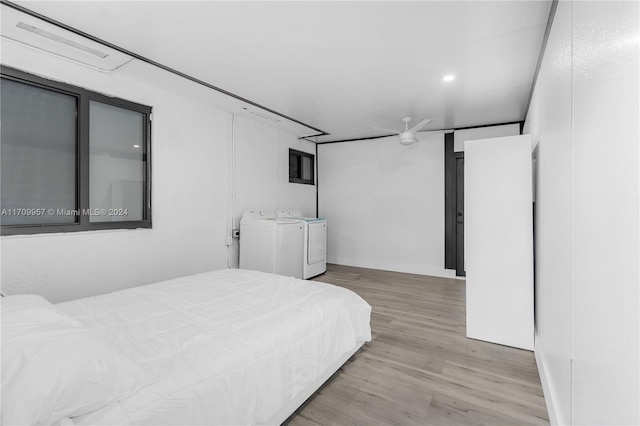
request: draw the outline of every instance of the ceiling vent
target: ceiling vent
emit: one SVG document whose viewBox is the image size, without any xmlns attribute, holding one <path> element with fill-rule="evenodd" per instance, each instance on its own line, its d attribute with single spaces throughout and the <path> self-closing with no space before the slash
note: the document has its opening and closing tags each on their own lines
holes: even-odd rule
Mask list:
<svg viewBox="0 0 640 426">
<path fill-rule="evenodd" d="M 0 34 L 3 39 L 25 45 L 101 71 L 113 71 L 132 60 L 132 57 L 77 34 L 4 5 L 2 5 L 1 16 Z"/>
<path fill-rule="evenodd" d="M 277 123 L 282 121 L 281 119 L 275 116 L 259 110 L 253 110 L 246 107 L 243 107 L 243 111 L 244 110 L 255 116 L 268 121 Z"/>
</svg>

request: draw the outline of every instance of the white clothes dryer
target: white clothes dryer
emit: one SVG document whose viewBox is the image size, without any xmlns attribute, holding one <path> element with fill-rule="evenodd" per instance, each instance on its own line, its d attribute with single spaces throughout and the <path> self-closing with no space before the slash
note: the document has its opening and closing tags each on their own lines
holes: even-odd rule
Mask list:
<svg viewBox="0 0 640 426">
<path fill-rule="evenodd" d="M 305 231 L 304 222 L 300 220 L 291 218 L 276 218 L 273 211 L 257 210 L 250 210 L 243 213 L 240 223 L 240 252 L 239 265 L 241 269 L 248 269 L 279 274 L 299 278 L 303 278 L 303 264 Z"/>
<path fill-rule="evenodd" d="M 299 210 L 293 210 L 281 209 L 276 212 L 276 217 L 281 218 L 285 218 L 298 220 L 302 222 L 304 226 L 304 242 L 302 267 L 303 269 L 303 278 L 308 279 L 326 272 L 326 244 L 327 220 L 323 218 L 307 217 L 303 217 Z"/>
</svg>

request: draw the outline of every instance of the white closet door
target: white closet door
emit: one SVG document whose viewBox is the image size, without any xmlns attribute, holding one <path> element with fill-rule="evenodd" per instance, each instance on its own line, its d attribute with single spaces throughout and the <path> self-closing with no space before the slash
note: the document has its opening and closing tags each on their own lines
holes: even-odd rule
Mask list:
<svg viewBox="0 0 640 426">
<path fill-rule="evenodd" d="M 533 243 L 531 139 L 528 135 L 469 141 L 465 141 L 465 210 L 467 333 L 468 337 L 525 349 L 533 350 L 534 325 L 533 302 Z"/>
</svg>

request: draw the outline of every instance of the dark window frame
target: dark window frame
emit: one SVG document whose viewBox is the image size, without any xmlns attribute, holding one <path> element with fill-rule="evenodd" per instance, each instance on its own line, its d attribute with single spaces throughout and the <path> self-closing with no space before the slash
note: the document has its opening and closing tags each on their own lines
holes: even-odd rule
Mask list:
<svg viewBox="0 0 640 426">
<path fill-rule="evenodd" d="M 289 182 L 292 183 L 315 185 L 315 158 L 314 154 L 313 154 L 289 148 Z M 311 169 L 310 173 L 311 179 L 303 179 L 302 176 L 304 175 L 303 170 L 303 163 L 302 159 L 305 157 L 310 158 L 310 165 Z M 298 172 L 298 176 L 292 176 L 291 171 L 291 157 L 295 155 L 298 159 L 298 166 L 297 168 Z"/>
<path fill-rule="evenodd" d="M 74 223 L 19 225 L 1 225 L 0 230 L 0 235 L 43 234 L 118 229 L 152 228 L 152 211 L 151 194 L 152 185 L 151 152 L 151 135 L 152 107 L 118 98 L 108 96 L 68 84 L 47 79 L 5 66 L 0 66 L 0 78 L 6 79 L 75 97 L 76 101 L 76 207 L 80 212 Z M 89 101 L 95 101 L 141 113 L 144 117 L 143 134 L 144 144 L 143 159 L 145 163 L 145 189 L 143 193 L 143 219 L 139 220 L 110 222 L 89 222 L 90 215 L 81 214 L 89 209 L 89 163 L 90 159 L 89 122 Z"/>
</svg>

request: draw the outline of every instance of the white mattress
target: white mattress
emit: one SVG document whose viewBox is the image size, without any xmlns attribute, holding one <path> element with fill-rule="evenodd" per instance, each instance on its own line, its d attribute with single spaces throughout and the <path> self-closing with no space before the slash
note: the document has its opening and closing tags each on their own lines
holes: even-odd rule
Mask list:
<svg viewBox="0 0 640 426">
<path fill-rule="evenodd" d="M 300 396 L 313 383 L 338 361 L 371 339 L 369 323 L 371 307 L 350 290 L 323 283 L 306 281 L 253 271 L 231 269 L 190 276 L 100 296 L 59 304 L 59 308 L 96 330 L 145 367 L 149 375 L 149 384 L 131 397 L 88 415 L 72 419 L 77 424 L 261 424 L 269 422 L 281 409 Z"/>
</svg>

